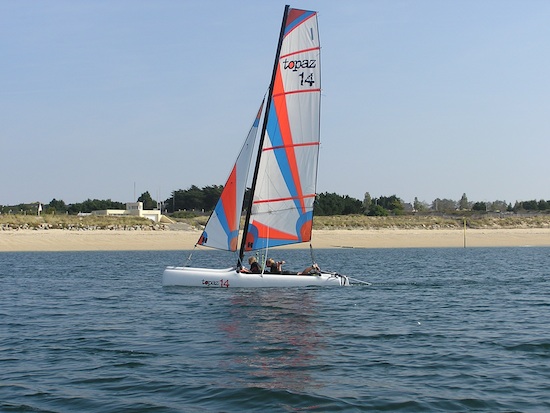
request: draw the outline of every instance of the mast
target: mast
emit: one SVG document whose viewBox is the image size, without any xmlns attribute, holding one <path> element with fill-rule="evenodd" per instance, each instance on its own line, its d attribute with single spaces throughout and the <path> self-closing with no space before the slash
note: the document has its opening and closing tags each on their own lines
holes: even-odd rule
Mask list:
<svg viewBox="0 0 550 413">
<path fill-rule="evenodd" d="M 284 36 L 289 7 L 291 6 L 287 5 L 285 7 L 275 59 L 273 69 L 272 76 L 269 88 L 268 98 L 266 105 L 265 114 L 262 127 L 254 171 L 249 199 L 247 205 L 247 211 L 243 231 L 243 236 L 241 242 L 238 262 L 236 267 L 240 267 L 243 259 L 246 245 L 246 240 L 248 233 L 248 229 L 250 221 L 255 190 L 258 176 L 263 144 L 267 127 L 268 117 L 272 101 L 272 96 L 275 79 L 279 64 L 279 57 Z"/>
</svg>

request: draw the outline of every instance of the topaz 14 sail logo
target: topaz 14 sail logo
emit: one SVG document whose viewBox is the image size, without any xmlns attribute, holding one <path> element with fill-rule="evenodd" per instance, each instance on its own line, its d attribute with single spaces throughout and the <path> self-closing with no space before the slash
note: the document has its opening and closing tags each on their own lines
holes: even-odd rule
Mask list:
<svg viewBox="0 0 550 413">
<path fill-rule="evenodd" d="M 301 85 L 309 85 L 311 88 L 315 82 L 313 72 L 307 73 L 304 72 L 303 69 L 315 69 L 317 66 L 317 60 L 315 59 L 289 60 L 288 58 L 286 58 L 282 63 L 283 70 L 290 70 L 295 72 L 299 72 L 300 82 Z"/>
</svg>

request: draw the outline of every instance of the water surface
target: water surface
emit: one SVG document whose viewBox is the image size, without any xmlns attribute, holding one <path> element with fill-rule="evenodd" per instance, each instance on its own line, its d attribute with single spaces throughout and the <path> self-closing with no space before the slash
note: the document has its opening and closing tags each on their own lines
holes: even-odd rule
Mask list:
<svg viewBox="0 0 550 413">
<path fill-rule="evenodd" d="M 373 283 L 371 287 L 279 289 L 209 289 L 160 286 L 163 266 L 184 263 L 186 252 L 157 252 L 0 253 L 0 412 L 110 412 L 133 411 L 153 412 L 270 411 L 393 411 L 414 412 L 437 411 L 547 411 L 550 407 L 550 299 L 550 248 L 474 248 L 470 249 L 387 249 L 376 250 L 336 249 L 316 251 L 315 258 L 322 266 Z M 193 256 L 194 265 L 227 265 L 224 254 L 202 250 Z M 302 251 L 284 250 L 274 257 L 288 262 L 287 267 L 298 269 L 309 263 Z"/>
</svg>

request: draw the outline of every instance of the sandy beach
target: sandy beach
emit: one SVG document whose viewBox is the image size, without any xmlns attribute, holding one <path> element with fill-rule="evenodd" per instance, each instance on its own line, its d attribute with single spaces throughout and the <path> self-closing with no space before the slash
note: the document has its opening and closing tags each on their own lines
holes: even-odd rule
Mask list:
<svg viewBox="0 0 550 413">
<path fill-rule="evenodd" d="M 314 230 L 312 245 L 316 248 L 418 248 L 441 247 L 485 247 L 524 246 L 550 246 L 550 228 L 540 229 L 470 229 L 465 232 L 461 230 L 388 230 Z M 76 231 L 62 230 L 15 230 L 13 231 L 0 231 L 0 252 L 19 251 L 75 251 L 130 250 L 189 250 L 193 248 L 201 232 L 192 230 L 184 231 L 134 231 L 112 230 Z M 308 248 L 310 244 L 306 243 L 290 248 Z"/>
</svg>

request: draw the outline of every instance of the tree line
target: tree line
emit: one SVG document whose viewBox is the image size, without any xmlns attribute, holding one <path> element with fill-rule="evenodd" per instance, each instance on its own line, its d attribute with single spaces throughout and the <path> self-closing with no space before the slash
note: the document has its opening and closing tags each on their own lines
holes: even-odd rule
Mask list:
<svg viewBox="0 0 550 413">
<path fill-rule="evenodd" d="M 535 213 L 550 213 L 550 200 L 541 200 L 517 201 L 513 204 L 498 200 L 490 202 L 486 201 L 470 202 L 465 194 L 458 200 L 436 198 L 431 204 L 421 201 L 415 198 L 412 204 L 407 203 L 395 195 L 385 196 L 374 198 L 367 192 L 362 200 L 345 195 L 325 192 L 317 195 L 314 204 L 314 215 L 341 215 L 360 214 L 374 216 L 400 215 L 411 213 L 456 213 L 462 211 L 484 212 Z M 187 213 L 208 214 L 213 210 L 223 189 L 222 185 L 211 185 L 200 188 L 194 185 L 186 189 L 181 189 L 173 191 L 170 198 L 160 202 L 153 199 L 147 190 L 136 200 L 143 203 L 145 209 L 161 209 L 164 213 L 171 214 L 183 211 Z M 67 204 L 61 200 L 53 199 L 47 204 L 40 204 L 43 213 L 50 214 L 68 214 L 89 213 L 96 210 L 115 209 L 125 209 L 125 203 L 109 200 L 88 199 L 82 203 Z M 5 214 L 37 214 L 40 205 L 36 203 L 7 206 L 0 205 L 0 213 Z M 244 205 L 249 194 L 247 190 Z"/>
</svg>

